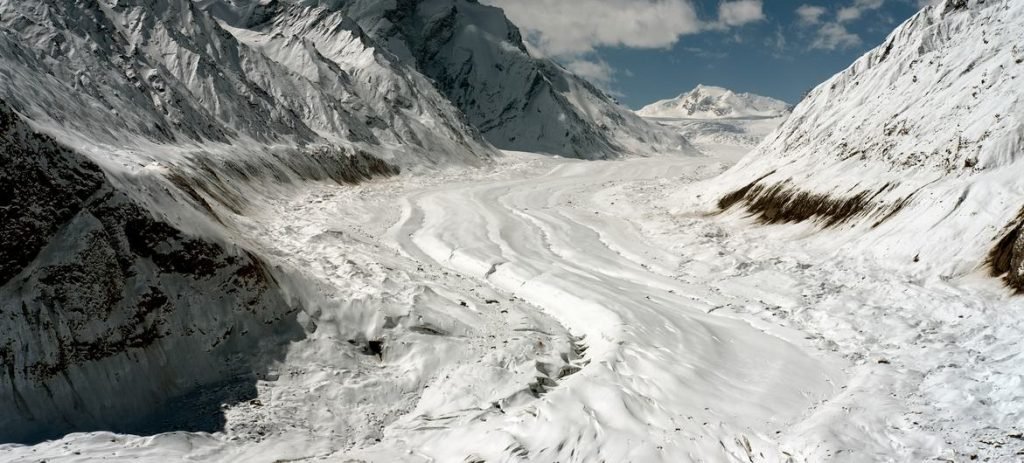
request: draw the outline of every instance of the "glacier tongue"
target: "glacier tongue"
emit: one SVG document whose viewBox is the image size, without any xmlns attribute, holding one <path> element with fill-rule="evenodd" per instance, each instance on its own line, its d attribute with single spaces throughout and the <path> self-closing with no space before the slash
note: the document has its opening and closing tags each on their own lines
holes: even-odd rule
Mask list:
<svg viewBox="0 0 1024 463">
<path fill-rule="evenodd" d="M 456 360 L 483 356 L 497 345 L 450 318 L 450 306 L 459 296 L 482 305 L 491 303 L 470 298 L 458 281 L 424 284 L 412 276 L 375 296 L 347 301 L 352 292 L 336 292 L 345 285 L 374 286 L 370 278 L 396 279 L 397 271 L 373 273 L 375 253 L 366 254 L 348 277 L 331 281 L 333 267 L 311 275 L 303 270 L 321 262 L 291 261 L 262 238 L 244 232 L 259 227 L 246 220 L 276 198 L 295 195 L 312 185 L 350 184 L 408 169 L 489 163 L 497 152 L 450 99 L 414 64 L 380 47 L 344 10 L 270 1 L 239 9 L 225 3 L 182 0 L 0 0 L 0 119 L 5 199 L 19 206 L 2 208 L 4 221 L 0 296 L 5 312 L 0 348 L 0 401 L 14 406 L 0 417 L 0 440 L 30 442 L 74 431 L 108 430 L 139 433 L 225 430 L 225 408 L 254 400 L 260 382 L 278 378 L 273 368 L 296 344 L 313 351 L 334 349 L 340 341 L 352 352 L 416 357 L 417 373 L 379 368 L 366 357 L 343 357 L 336 372 L 355 367 L 381 373 L 381 385 L 400 377 L 401 387 L 377 390 L 378 424 L 392 419 L 422 393 L 428 379 Z M 542 90 L 536 98 L 515 85 L 499 98 L 525 100 L 532 111 L 565 111 L 549 123 L 577 133 L 549 136 L 524 126 L 502 126 L 536 138 L 536 146 L 580 156 L 602 157 L 645 148 L 646 134 L 627 145 L 615 136 L 651 132 L 650 141 L 667 140 L 680 150 L 688 148 L 682 137 L 644 123 L 559 67 L 523 55 L 516 62 Z M 574 341 L 559 325 L 514 300 L 486 326 L 510 313 L 538 334 L 525 334 L 495 362 L 493 374 L 515 379 L 507 393 L 516 402 L 544 387 L 531 375 L 537 362 L 555 370 L 578 368 L 567 364 Z M 346 425 L 350 439 L 369 439 L 381 429 L 357 423 L 374 414 L 361 408 Z M 297 388 L 322 376 L 316 366 L 297 360 L 288 365 L 309 369 L 281 387 Z M 478 336 L 479 348 L 455 352 L 447 332 Z M 478 51 L 484 55 L 503 50 L 503 43 L 488 41 Z M 346 377 L 330 384 L 340 391 L 349 386 Z M 381 307 L 391 308 L 386 323 Z M 317 329 L 344 320 L 331 330 Z"/>
<path fill-rule="evenodd" d="M 784 103 L 707 86 L 635 114 L 551 61 L 532 57 L 502 11 L 465 0 L 0 0 L 0 406 L 0 459 L 289 461 L 298 460 L 421 461 L 836 461 L 1012 458 L 1021 455 L 1021 300 L 986 274 L 999 273 L 1015 290 L 1024 290 L 1024 185 L 1019 166 L 1024 137 L 1019 84 L 1024 64 L 1024 4 L 1017 0 L 947 0 L 911 18 L 882 45 L 818 88 L 790 114 Z M 658 153 L 708 153 L 598 162 L 496 150 L 493 145 L 589 159 Z M 783 227 L 751 227 L 750 214 L 763 223 L 805 223 Z M 770 131 L 750 157 L 722 172 Z M 395 177 L 400 170 L 431 174 Z"/>
</svg>

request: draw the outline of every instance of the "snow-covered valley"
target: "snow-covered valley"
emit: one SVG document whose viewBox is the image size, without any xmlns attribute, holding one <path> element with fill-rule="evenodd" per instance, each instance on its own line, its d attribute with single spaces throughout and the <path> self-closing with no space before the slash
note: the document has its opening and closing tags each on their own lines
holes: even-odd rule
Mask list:
<svg viewBox="0 0 1024 463">
<path fill-rule="evenodd" d="M 1019 461 L 1024 458 L 1024 269 L 1021 82 L 1024 5 L 1016 0 L 945 0 L 928 6 L 847 69 L 811 91 L 795 108 L 773 99 L 706 85 L 635 112 L 530 47 L 501 10 L 470 0 L 0 0 L 0 461 L 730 462 Z"/>
<path fill-rule="evenodd" d="M 1021 304 L 996 281 L 976 274 L 952 281 L 849 255 L 813 225 L 753 227 L 745 214 L 704 215 L 677 209 L 676 198 L 700 193 L 702 183 L 735 162 L 735 157 L 666 158 L 607 162 L 577 162 L 510 152 L 498 168 L 447 171 L 439 177 L 376 181 L 357 188 L 321 185 L 268 201 L 267 207 L 237 219 L 238 239 L 260 250 L 277 270 L 320 305 L 302 318 L 309 335 L 293 343 L 246 400 L 220 409 L 225 425 L 219 432 L 176 432 L 147 437 L 101 433 L 75 434 L 33 446 L 3 446 L 0 457 L 12 461 L 166 460 L 191 458 L 231 460 L 498 461 L 786 461 L 957 460 L 977 456 L 1002 460 L 1024 449 L 1017 426 L 1022 412 L 1013 385 L 1019 380 Z"/>
</svg>

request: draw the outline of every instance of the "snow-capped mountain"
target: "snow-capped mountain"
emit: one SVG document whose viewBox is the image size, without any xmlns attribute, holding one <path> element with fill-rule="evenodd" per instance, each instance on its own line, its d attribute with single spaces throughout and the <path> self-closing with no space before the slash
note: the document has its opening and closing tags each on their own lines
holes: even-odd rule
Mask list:
<svg viewBox="0 0 1024 463">
<path fill-rule="evenodd" d="M 654 123 L 674 129 L 701 151 L 718 153 L 727 151 L 738 157 L 748 153 L 768 135 L 784 122 L 790 113 L 791 107 L 784 102 L 770 98 L 746 93 L 738 94 L 724 88 L 700 85 L 693 90 L 672 99 L 659 101 L 639 110 L 638 114 Z"/>
<path fill-rule="evenodd" d="M 882 45 L 866 54 L 847 69 L 814 89 L 795 109 L 788 121 L 743 161 L 709 186 L 724 209 L 740 204 L 768 223 L 813 220 L 827 226 L 858 224 L 848 232 L 859 238 L 853 245 L 871 253 L 904 262 L 914 261 L 916 268 L 946 276 L 967 274 L 991 263 L 994 273 L 1009 273 L 1009 281 L 1020 288 L 1023 280 L 1019 214 L 1024 203 L 1024 178 L 1020 174 L 1024 140 L 1024 104 L 1019 95 L 1024 74 L 1024 3 L 1011 0 L 947 0 L 923 10 L 895 30 Z"/>
<path fill-rule="evenodd" d="M 318 11 L 301 12 L 333 29 L 275 31 L 273 37 L 264 37 L 259 30 L 228 30 L 190 0 L 65 1 L 0 1 L 0 64 L 8 75 L 0 84 L 0 97 L 39 126 L 51 127 L 55 136 L 76 145 L 139 146 L 143 141 L 164 146 L 215 145 L 253 157 L 253 146 L 298 145 L 335 147 L 350 152 L 364 150 L 405 166 L 452 159 L 467 162 L 493 153 L 462 115 L 416 71 L 390 61 L 376 51 L 355 23 Z"/>
<path fill-rule="evenodd" d="M 346 184 L 397 173 L 399 166 L 482 162 L 496 152 L 424 76 L 378 52 L 355 23 L 316 9 L 300 13 L 322 27 L 301 28 L 283 21 L 275 31 L 230 29 L 189 0 L 47 0 L 36 2 L 0 0 L 0 199 L 0 309 L 0 402 L 13 405 L 0 416 L 0 441 L 33 441 L 80 429 L 122 429 L 178 396 L 224 381 L 249 386 L 281 352 L 278 347 L 305 334 L 295 319 L 304 304 L 289 294 L 265 259 L 237 240 L 225 224 L 249 210 L 268 192 L 319 182 Z"/>
<path fill-rule="evenodd" d="M 694 147 L 703 152 L 711 154 L 720 154 L 726 152 L 738 159 L 752 150 L 785 121 L 785 117 L 764 118 L 760 117 L 751 118 L 726 118 L 702 119 L 680 118 L 649 118 L 654 122 L 673 129 L 685 137 Z"/>
<path fill-rule="evenodd" d="M 642 117 L 665 118 L 713 119 L 738 118 L 765 118 L 782 117 L 788 115 L 792 108 L 789 104 L 779 100 L 749 93 L 737 93 L 721 87 L 699 85 L 695 88 L 674 98 L 658 101 L 636 111 Z"/>
<path fill-rule="evenodd" d="M 505 149 L 539 152 L 582 158 L 606 158 L 626 153 L 685 152 L 691 148 L 678 134 L 643 120 L 586 81 L 574 75 L 552 61 L 531 56 L 524 44 L 520 32 L 499 9 L 470 0 L 361 0 L 345 1 L 321 0 L 297 3 L 320 5 L 352 18 L 401 60 L 415 67 L 433 80 L 437 88 L 466 115 L 469 121 L 495 146 Z M 231 10 L 243 21 L 253 22 L 252 4 L 242 2 L 222 7 Z"/>
</svg>

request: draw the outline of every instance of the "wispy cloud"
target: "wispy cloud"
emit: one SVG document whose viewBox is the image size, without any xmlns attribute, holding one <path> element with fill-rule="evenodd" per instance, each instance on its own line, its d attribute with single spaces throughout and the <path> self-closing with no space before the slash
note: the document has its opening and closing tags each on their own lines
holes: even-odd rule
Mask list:
<svg viewBox="0 0 1024 463">
<path fill-rule="evenodd" d="M 723 0 L 718 3 L 717 18 L 700 18 L 693 0 L 481 0 L 485 3 L 501 7 L 514 23 L 525 30 L 536 50 L 550 57 L 575 56 L 590 53 L 601 47 L 614 46 L 649 49 L 671 47 L 682 37 L 710 30 L 723 30 L 765 20 L 763 0 Z"/>
<path fill-rule="evenodd" d="M 863 41 L 860 36 L 847 30 L 845 26 L 839 23 L 824 23 L 818 30 L 810 48 L 826 50 L 845 49 L 861 45 Z"/>
<path fill-rule="evenodd" d="M 798 20 L 801 25 L 812 25 L 819 24 L 823 16 L 827 13 L 827 9 L 824 7 L 813 5 L 808 5 L 804 4 L 796 9 Z"/>
<path fill-rule="evenodd" d="M 642 49 L 671 48 L 683 37 L 710 31 L 726 31 L 766 19 L 762 0 L 723 0 L 718 3 L 717 17 L 701 18 L 692 0 L 480 0 L 485 3 L 502 8 L 510 19 L 525 32 L 531 53 L 556 59 L 561 62 L 571 71 L 609 90 L 614 84 L 617 71 L 598 56 L 597 51 L 602 47 L 620 47 Z"/>
<path fill-rule="evenodd" d="M 844 6 L 840 6 L 833 12 L 826 6 L 805 4 L 798 7 L 795 11 L 798 25 L 805 27 L 815 27 L 814 33 L 809 46 L 811 49 L 828 50 L 846 49 L 859 46 L 864 42 L 856 32 L 850 30 L 849 25 L 863 19 L 867 13 L 881 9 L 887 0 L 854 0 Z M 911 0 L 920 3 L 927 3 L 935 0 Z"/>
<path fill-rule="evenodd" d="M 589 53 L 602 46 L 620 46 L 632 48 L 658 48 L 669 47 L 678 41 L 680 37 L 702 31 L 703 25 L 691 0 L 484 0 L 484 2 L 503 8 L 513 22 L 525 30 L 536 48 L 548 56 L 573 56 Z"/>
<path fill-rule="evenodd" d="M 732 1 L 726 1 L 719 4 L 718 16 L 718 20 L 720 24 L 730 27 L 741 26 L 750 23 L 761 21 L 765 19 L 762 0 L 736 0 Z"/>
<path fill-rule="evenodd" d="M 772 55 L 777 59 L 792 60 L 792 55 L 788 54 L 789 46 L 788 41 L 782 27 L 778 26 L 773 35 L 766 37 L 764 41 L 765 46 L 772 51 Z"/>
<path fill-rule="evenodd" d="M 880 9 L 884 4 L 885 0 L 855 0 L 853 4 L 839 9 L 837 15 L 837 21 L 842 22 L 847 22 L 859 19 L 862 17 L 865 12 Z"/>
<path fill-rule="evenodd" d="M 607 62 L 599 58 L 579 58 L 566 62 L 565 67 L 573 73 L 586 79 L 604 88 L 609 88 L 614 81 L 615 71 Z"/>
</svg>

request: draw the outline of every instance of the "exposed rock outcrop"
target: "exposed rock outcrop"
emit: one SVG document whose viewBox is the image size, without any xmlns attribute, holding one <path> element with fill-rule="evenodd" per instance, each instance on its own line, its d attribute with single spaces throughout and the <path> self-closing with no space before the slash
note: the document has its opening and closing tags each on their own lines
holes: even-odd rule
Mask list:
<svg viewBox="0 0 1024 463">
<path fill-rule="evenodd" d="M 161 425 L 187 426 L 167 421 L 168 410 L 185 410 L 193 419 L 188 426 L 216 427 L 219 402 L 241 399 L 273 359 L 282 355 L 286 342 L 305 336 L 295 317 L 299 307 L 286 298 L 271 271 L 260 258 L 238 247 L 183 232 L 155 215 L 127 193 L 116 188 L 95 163 L 34 130 L 4 104 L 0 103 L 0 265 L 0 403 L 11 405 L 0 416 L 0 442 L 28 442 L 76 431 L 104 429 L 128 432 L 159 431 Z M 215 385 L 210 395 L 227 394 L 202 406 L 181 396 Z"/>
</svg>

